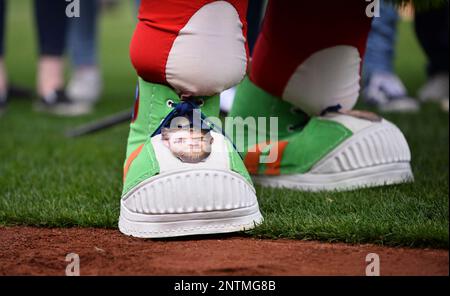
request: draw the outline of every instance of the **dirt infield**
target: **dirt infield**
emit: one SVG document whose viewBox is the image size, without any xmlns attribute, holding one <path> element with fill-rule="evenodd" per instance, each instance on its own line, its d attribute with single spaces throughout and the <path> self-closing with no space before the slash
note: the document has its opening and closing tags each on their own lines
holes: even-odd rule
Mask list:
<svg viewBox="0 0 450 296">
<path fill-rule="evenodd" d="M 365 275 L 366 264 L 365 260 L 367 253 L 376 253 L 380 256 L 381 275 L 449 275 L 448 250 L 389 248 L 371 245 L 350 246 L 343 244 L 332 244 L 286 240 L 263 240 L 251 239 L 238 236 L 216 236 L 197 239 L 165 240 L 145 240 L 127 237 L 114 230 L 74 228 L 66 229 L 50 229 L 26 227 L 0 227 L 0 275 L 64 275 L 67 263 L 64 259 L 68 253 L 79 253 L 81 275 Z"/>
</svg>

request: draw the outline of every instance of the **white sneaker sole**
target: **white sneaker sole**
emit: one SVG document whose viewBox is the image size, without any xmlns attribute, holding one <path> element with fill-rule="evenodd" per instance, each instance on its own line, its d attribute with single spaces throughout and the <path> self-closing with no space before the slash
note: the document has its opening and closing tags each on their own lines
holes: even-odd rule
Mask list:
<svg viewBox="0 0 450 296">
<path fill-rule="evenodd" d="M 159 175 L 155 176 L 140 184 L 121 199 L 121 211 L 119 221 L 119 230 L 126 235 L 143 238 L 156 238 L 225 233 L 249 230 L 261 223 L 263 219 L 260 212 L 254 189 L 240 175 L 233 172 L 228 172 L 209 170 L 193 170 Z"/>
<path fill-rule="evenodd" d="M 341 191 L 411 182 L 414 180 L 410 164 L 411 154 L 406 140 L 400 130 L 389 121 L 383 120 L 382 122 L 374 124 L 356 133 L 325 157 L 308 172 L 304 174 L 300 174 L 273 176 L 253 176 L 255 183 L 270 187 L 287 188 L 308 191 Z"/>
<path fill-rule="evenodd" d="M 257 176 L 253 177 L 255 182 L 263 186 L 278 188 L 284 188 L 315 192 L 324 191 L 343 191 L 356 189 L 398 184 L 414 181 L 413 174 L 409 163 L 396 163 L 355 170 L 354 171 L 323 175 L 311 174 L 287 175 L 271 177 L 265 176 Z"/>
</svg>

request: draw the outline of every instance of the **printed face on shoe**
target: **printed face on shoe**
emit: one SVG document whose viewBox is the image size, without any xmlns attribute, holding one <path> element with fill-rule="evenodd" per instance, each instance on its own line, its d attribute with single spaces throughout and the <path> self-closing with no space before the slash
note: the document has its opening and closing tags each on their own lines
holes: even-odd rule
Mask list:
<svg viewBox="0 0 450 296">
<path fill-rule="evenodd" d="M 214 140 L 209 131 L 201 130 L 190 128 L 163 128 L 161 134 L 163 143 L 172 153 L 176 157 L 182 161 L 188 163 L 197 163 L 203 161 L 208 158 L 211 153 L 211 147 Z"/>
</svg>

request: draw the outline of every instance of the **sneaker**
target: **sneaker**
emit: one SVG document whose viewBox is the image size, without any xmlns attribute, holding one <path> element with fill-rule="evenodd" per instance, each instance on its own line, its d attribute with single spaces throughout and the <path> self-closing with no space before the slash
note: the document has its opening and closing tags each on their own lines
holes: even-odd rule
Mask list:
<svg viewBox="0 0 450 296">
<path fill-rule="evenodd" d="M 253 228 L 263 220 L 261 215 L 252 181 L 240 157 L 230 140 L 215 129 L 197 131 L 191 127 L 194 105 L 198 105 L 204 118 L 219 115 L 219 96 L 207 98 L 195 98 L 195 102 L 182 100 L 172 89 L 164 85 L 149 83 L 140 79 L 128 141 L 127 154 L 124 166 L 124 184 L 120 206 L 119 230 L 124 234 L 143 238 L 153 238 L 222 233 L 241 231 Z M 183 118 L 184 124 L 170 127 L 174 118 Z"/>
<path fill-rule="evenodd" d="M 447 97 L 446 99 L 442 100 L 441 105 L 442 110 L 448 113 L 449 111 L 449 98 Z"/>
<path fill-rule="evenodd" d="M 86 67 L 84 68 L 75 70 L 73 75 L 67 86 L 66 92 L 66 96 L 72 101 L 77 102 L 81 102 L 93 104 L 98 101 L 102 91 L 102 81 L 100 73 L 97 67 Z"/>
<path fill-rule="evenodd" d="M 429 101 L 436 102 L 440 102 L 442 106 L 443 110 L 448 112 L 449 88 L 449 73 L 443 73 L 432 76 L 419 91 L 418 94 L 419 99 L 423 102 L 427 102 Z"/>
<path fill-rule="evenodd" d="M 363 89 L 362 95 L 364 99 L 369 105 L 374 106 L 381 112 L 417 112 L 419 109 L 419 103 L 407 95 L 406 89 L 400 79 L 396 75 L 389 73 L 377 73 L 372 75 L 367 86 Z"/>
<path fill-rule="evenodd" d="M 9 85 L 7 91 L 3 93 L 0 93 L 0 115 L 4 113 L 6 109 L 9 98 L 20 98 L 18 99 L 28 98 L 32 97 L 32 93 L 29 89 L 22 87 L 14 85 Z"/>
<path fill-rule="evenodd" d="M 57 90 L 45 97 L 41 97 L 35 105 L 35 109 L 40 112 L 45 112 L 50 113 L 55 115 L 66 116 L 78 116 L 87 114 L 92 111 L 92 104 L 84 102 L 76 102 L 69 99 L 65 94 L 65 90 Z"/>
<path fill-rule="evenodd" d="M 14 84 L 10 85 L 9 84 L 7 96 L 11 98 L 28 99 L 32 98 L 33 94 L 33 93 L 30 89 L 16 85 L 12 85 Z"/>
<path fill-rule="evenodd" d="M 414 180 L 410 165 L 411 155 L 407 142 L 400 130 L 393 124 L 372 113 L 362 111 L 330 112 L 324 115 L 310 118 L 296 108 L 259 88 L 246 78 L 237 89 L 235 100 L 230 117 L 278 117 L 278 129 L 272 131 L 266 126 L 266 131 L 258 130 L 258 134 L 265 134 L 270 141 L 259 141 L 255 145 L 249 144 L 246 148 L 244 161 L 255 182 L 264 186 L 289 188 L 305 191 L 324 191 L 349 190 L 357 188 L 378 186 L 408 182 Z M 247 143 L 242 140 L 248 140 L 248 129 L 244 129 L 243 139 L 236 138 L 237 143 Z M 266 160 L 270 155 L 271 161 Z"/>
</svg>

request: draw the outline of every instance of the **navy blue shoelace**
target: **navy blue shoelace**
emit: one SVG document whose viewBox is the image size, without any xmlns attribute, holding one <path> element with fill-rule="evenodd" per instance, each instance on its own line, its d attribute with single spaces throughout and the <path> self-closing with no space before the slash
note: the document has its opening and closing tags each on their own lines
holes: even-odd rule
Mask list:
<svg viewBox="0 0 450 296">
<path fill-rule="evenodd" d="M 187 117 L 192 125 L 194 109 L 195 110 L 200 110 L 200 108 L 197 104 L 190 100 L 185 100 L 178 103 L 172 103 L 173 110 L 167 115 L 158 127 L 151 136 L 152 137 L 160 134 L 163 128 L 169 127 L 172 120 L 178 117 Z M 202 130 L 205 124 L 208 128 L 206 129 L 221 134 L 230 141 L 236 151 L 238 151 L 232 140 L 226 135 L 225 131 L 213 123 L 212 121 L 208 120 L 206 116 L 200 111 L 199 111 L 201 123 Z M 242 158 L 239 152 L 240 157 Z"/>
<path fill-rule="evenodd" d="M 173 110 L 168 114 L 153 133 L 151 136 L 152 137 L 156 135 L 160 134 L 163 128 L 169 127 L 170 124 L 172 120 L 178 117 L 187 117 L 190 121 L 192 123 L 193 114 L 194 110 L 199 109 L 198 105 L 191 101 L 182 101 L 179 103 L 172 103 Z M 206 118 L 203 113 L 199 112 L 202 120 L 206 119 Z"/>
<path fill-rule="evenodd" d="M 338 113 L 342 108 L 343 107 L 339 104 L 338 104 L 334 106 L 331 106 L 325 109 L 320 115 L 323 116 L 327 114 L 328 113 Z"/>
</svg>

